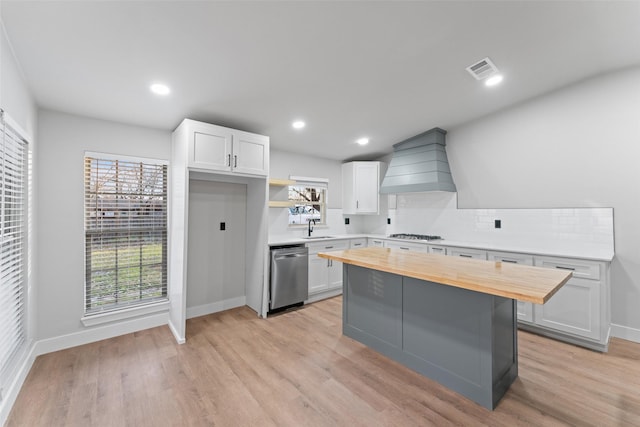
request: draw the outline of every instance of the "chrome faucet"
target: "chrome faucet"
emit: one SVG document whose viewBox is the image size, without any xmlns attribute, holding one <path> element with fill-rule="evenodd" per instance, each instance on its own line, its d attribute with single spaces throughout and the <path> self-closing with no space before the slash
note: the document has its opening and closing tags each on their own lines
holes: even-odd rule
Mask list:
<svg viewBox="0 0 640 427">
<path fill-rule="evenodd" d="M 312 232 L 313 232 L 313 227 L 311 225 L 312 221 L 315 226 L 316 224 L 316 220 L 314 219 L 309 219 L 308 222 L 308 237 L 310 237 Z"/>
</svg>

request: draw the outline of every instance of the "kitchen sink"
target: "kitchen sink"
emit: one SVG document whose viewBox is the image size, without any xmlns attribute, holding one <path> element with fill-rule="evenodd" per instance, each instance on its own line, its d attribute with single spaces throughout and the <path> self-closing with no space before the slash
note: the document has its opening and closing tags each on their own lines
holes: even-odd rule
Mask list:
<svg viewBox="0 0 640 427">
<path fill-rule="evenodd" d="M 334 236 L 305 236 L 302 238 L 307 239 L 325 239 L 334 238 Z"/>
</svg>

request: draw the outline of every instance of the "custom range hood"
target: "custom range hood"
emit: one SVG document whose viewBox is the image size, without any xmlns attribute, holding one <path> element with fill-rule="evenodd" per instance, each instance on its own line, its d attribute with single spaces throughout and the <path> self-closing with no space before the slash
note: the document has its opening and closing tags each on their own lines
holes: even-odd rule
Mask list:
<svg viewBox="0 0 640 427">
<path fill-rule="evenodd" d="M 380 189 L 380 193 L 396 193 L 442 191 L 455 192 L 456 188 L 452 178 L 445 149 L 445 139 L 446 131 L 439 128 L 434 128 L 394 145 L 393 155 Z"/>
</svg>

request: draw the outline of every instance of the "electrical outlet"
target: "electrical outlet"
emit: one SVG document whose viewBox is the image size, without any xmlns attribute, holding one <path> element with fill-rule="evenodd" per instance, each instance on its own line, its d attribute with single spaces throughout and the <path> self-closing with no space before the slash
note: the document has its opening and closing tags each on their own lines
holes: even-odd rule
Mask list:
<svg viewBox="0 0 640 427">
<path fill-rule="evenodd" d="M 389 218 L 387 218 L 387 224 L 390 225 L 391 223 L 391 219 Z"/>
<path fill-rule="evenodd" d="M 345 225 L 349 225 L 350 224 L 350 220 L 349 218 L 345 218 Z"/>
<path fill-rule="evenodd" d="M 225 231 L 226 229 L 226 223 L 224 222 L 220 222 L 220 229 L 221 231 Z"/>
<path fill-rule="evenodd" d="M 496 219 L 494 222 L 494 225 L 496 229 L 500 229 L 501 227 L 501 221 L 500 219 Z"/>
</svg>

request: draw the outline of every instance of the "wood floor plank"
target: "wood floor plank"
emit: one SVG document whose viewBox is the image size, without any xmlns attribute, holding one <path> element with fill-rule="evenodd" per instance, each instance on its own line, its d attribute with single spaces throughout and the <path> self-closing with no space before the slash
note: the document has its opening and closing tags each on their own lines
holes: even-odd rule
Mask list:
<svg viewBox="0 0 640 427">
<path fill-rule="evenodd" d="M 37 357 L 7 421 L 7 426 L 364 426 L 444 426 L 448 425 L 499 426 L 640 426 L 640 344 L 617 339 L 611 340 L 609 353 L 602 354 L 525 332 L 519 331 L 519 376 L 495 410 L 490 411 L 341 334 L 342 299 L 337 297 L 263 319 L 245 307 L 193 319 L 187 321 L 187 344 L 177 345 L 167 327 L 155 328 Z"/>
</svg>

